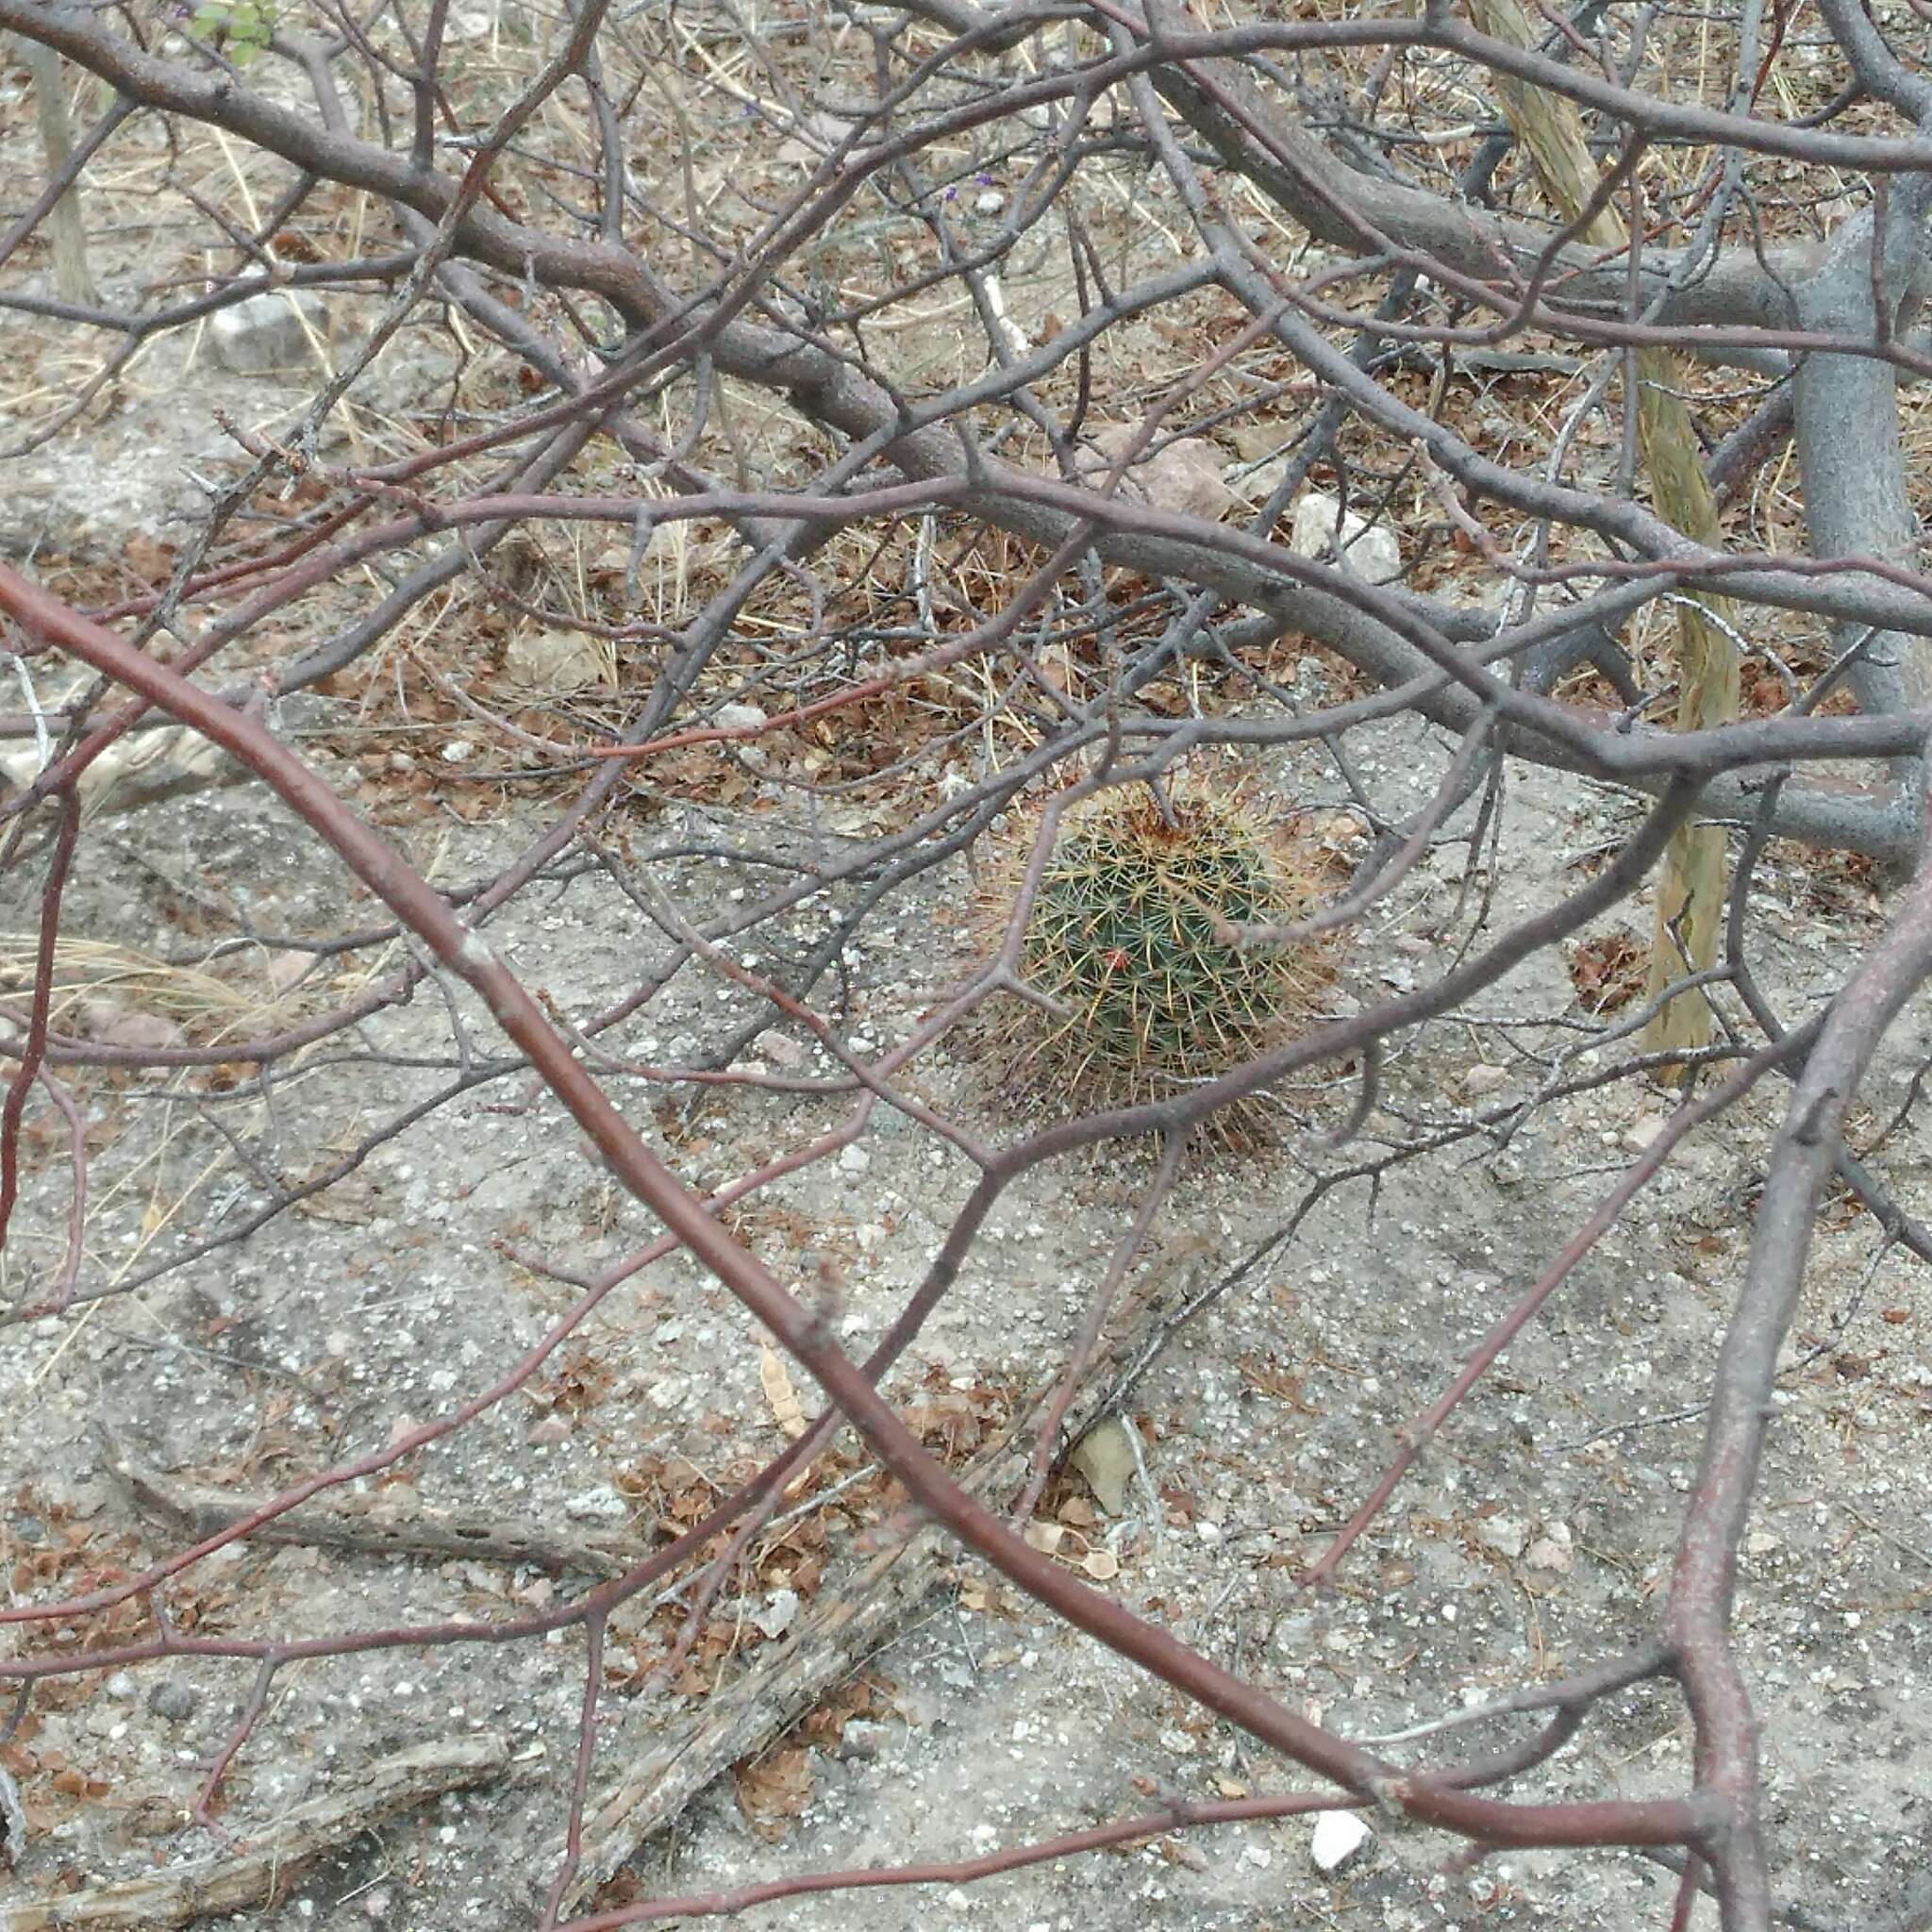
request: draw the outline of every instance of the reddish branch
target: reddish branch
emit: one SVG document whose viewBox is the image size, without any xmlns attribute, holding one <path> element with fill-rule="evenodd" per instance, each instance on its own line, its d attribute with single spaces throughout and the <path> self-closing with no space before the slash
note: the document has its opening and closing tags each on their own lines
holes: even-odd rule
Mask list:
<svg viewBox="0 0 1932 1932">
<path fill-rule="evenodd" d="M 911 0 L 918 47 L 871 15 L 879 91 L 820 162 L 743 227 L 715 237 L 692 193 L 653 201 L 625 164 L 630 128 L 604 73 L 622 38 L 588 5 L 506 111 L 467 132 L 443 43 L 444 8 L 323 42 L 280 29 L 272 55 L 310 85 L 313 114 L 282 106 L 205 46 L 169 58 L 117 33 L 117 15 L 0 0 L 0 17 L 115 89 L 75 157 L 0 239 L 1 263 L 134 112 L 216 129 L 296 171 L 256 233 L 197 201 L 216 225 L 207 278 L 116 306 L 0 300 L 118 340 L 35 441 L 68 435 L 79 410 L 156 335 L 272 288 L 355 280 L 389 291 L 374 331 L 279 441 L 227 425 L 251 461 L 190 536 L 164 586 L 92 620 L 0 564 L 0 596 L 34 649 L 90 666 L 104 681 L 63 712 L 22 712 L 0 730 L 64 734 L 42 770 L 3 802 L 5 858 L 43 858 L 33 977 L 0 1112 L 0 1238 L 13 1229 L 28 1098 L 39 1084 L 68 1128 L 66 1251 L 31 1313 L 109 1291 L 84 1283 L 88 1146 L 80 1104 L 52 1068 L 247 1063 L 256 1094 L 279 1069 L 408 998 L 440 968 L 474 988 L 509 1041 L 297 1186 L 258 1171 L 267 1205 L 154 1265 L 181 1266 L 329 1185 L 451 1095 L 514 1074 L 566 1111 L 664 1234 L 580 1291 L 548 1334 L 482 1392 L 137 1577 L 61 1603 L 0 1609 L 0 1624 L 40 1625 L 144 1598 L 157 1632 L 103 1649 L 8 1659 L 13 1681 L 168 1656 L 248 1658 L 258 1667 L 201 1795 L 206 1809 L 290 1663 L 403 1644 L 504 1641 L 581 1625 L 590 1663 L 551 1923 L 581 1848 L 607 1620 L 614 1607 L 708 1554 L 681 1644 L 802 1467 L 849 1421 L 918 1506 L 1047 1608 L 1334 1785 L 1334 1794 L 1168 1807 L 985 1857 L 880 1872 L 808 1874 L 573 1921 L 573 1931 L 708 1914 L 823 1890 L 968 1880 L 1136 1839 L 1318 1805 L 1374 1804 L 1495 1844 L 1670 1846 L 1683 1872 L 1674 1924 L 1702 1886 L 1732 1932 L 1761 1932 L 1771 1910 L 1754 1723 L 1728 1624 L 1779 1345 L 1792 1317 L 1823 1187 L 1849 1176 L 1888 1234 L 1932 1247 L 1842 1143 L 1841 1121 L 1885 1027 L 1932 968 L 1932 870 L 1816 1022 L 1782 1034 L 1743 956 L 1752 876 L 1774 832 L 1899 858 L 1917 850 L 1932 577 L 1918 567 L 1894 402 L 1899 380 L 1932 374 L 1912 308 L 1931 283 L 1932 88 L 1852 0 L 1820 0 L 1851 81 L 1802 121 L 1754 111 L 1787 27 L 1741 14 L 1730 107 L 1670 99 L 1610 66 L 1554 8 L 1541 50 L 1475 35 L 1442 5 L 1407 17 L 1262 20 L 1208 32 L 1165 0 L 1094 0 L 1106 44 L 984 84 L 1000 52 L 1059 20 L 1051 9 Z M 989 1217 L 1023 1175 L 1108 1141 L 1162 1148 L 1154 1184 L 1120 1231 L 1036 1436 L 1023 1519 L 1041 1493 L 1067 1411 L 1113 1300 L 1174 1179 L 1188 1134 L 1214 1111 L 1325 1066 L 1365 1070 L 1353 1129 L 1374 1113 L 1377 1058 L 1396 1034 L 1461 1009 L 1516 968 L 1628 901 L 1674 831 L 1697 813 L 1747 821 L 1726 963 L 1707 982 L 1748 1017 L 1707 1058 L 1728 1074 L 1676 1113 L 1405 1435 L 1308 1582 L 1326 1581 L 1417 1456 L 1688 1134 L 1734 1105 L 1774 1065 L 1795 1079 L 1739 1299 L 1712 1384 L 1705 1445 L 1658 1643 L 1496 1711 L 1552 1710 L 1536 1735 L 1477 1765 L 1407 1769 L 1287 1707 L 1087 1587 L 1012 1531 L 924 1454 L 878 1381 L 968 1267 Z M 1507 760 L 1525 758 L 1649 795 L 1608 863 L 1556 904 L 1466 949 L 1431 985 L 1319 1024 L 1248 1065 L 1155 1102 L 996 1141 L 923 1098 L 908 1076 L 989 1000 L 1037 997 L 1024 973 L 1024 923 L 1066 806 L 1102 785 L 1152 783 L 1208 747 L 1320 747 L 1350 808 L 1374 828 L 1362 874 L 1302 927 L 1227 936 L 1279 943 L 1360 922 L 1481 799 L 1465 877 L 1476 870 Z M 648 1260 L 683 1248 L 812 1374 L 826 1401 L 799 1441 L 629 1574 L 570 1603 L 504 1621 L 248 1640 L 183 1634 L 165 1623 L 165 1592 L 192 1564 L 320 1491 L 393 1465 L 522 1389 L 595 1307 Z M 408 936 L 425 949 L 379 985 L 307 1020 L 218 1045 L 127 1049 L 57 1033 L 54 963 L 81 828 L 77 784 L 121 735 L 175 719 L 267 783 L 396 924 L 330 941 L 344 954 Z M 348 668 L 466 580 L 501 612 L 580 620 L 651 668 L 613 718 L 507 713 L 485 687 L 424 660 L 428 681 L 540 778 L 586 774 L 553 823 L 492 880 L 440 895 L 262 726 L 267 698 Z M 878 837 L 827 844 L 701 929 L 598 830 L 600 815 L 698 749 L 723 756 L 837 731 L 856 744 L 887 704 L 908 706 L 970 671 L 986 695 L 945 736 L 824 781 L 772 763 L 769 783 L 815 808 L 1009 725 L 1024 750 Z M 730 1235 L 719 1211 L 854 1142 L 884 1102 L 946 1142 L 977 1172 L 929 1267 L 881 1343 L 851 1361 L 824 1317 Z M 1610 413 L 1617 352 L 1663 344 L 1775 386 L 1710 467 L 1740 491 L 1785 434 L 1809 486 L 1812 555 L 1690 542 L 1622 485 L 1584 475 L 1574 432 Z M 1053 791 L 1002 943 L 891 1047 L 858 1046 L 820 984 L 890 894 L 969 852 L 1028 786 Z M 1466 172 L 1458 199 L 1424 186 L 1385 94 L 1412 56 L 1565 96 L 1596 117 L 1607 155 L 1596 203 L 1631 201 L 1631 247 L 1616 255 L 1537 218 L 1496 151 Z M 1642 691 L 1618 636 L 1690 586 L 1834 627 L 1821 677 L 1776 666 L 1777 714 L 1674 734 L 1648 722 L 1668 694 Z M 541 394 L 353 465 L 315 458 L 323 424 L 404 322 L 443 302 L 520 359 Z M 491 948 L 491 918 L 549 868 L 596 866 L 662 938 L 669 961 L 599 1013 L 553 1016 Z M 605 1082 L 675 1081 L 846 1097 L 835 1123 L 705 1198 L 686 1190 L 626 1124 Z M 694 617 L 624 623 L 516 584 L 505 561 L 511 532 L 599 525 L 631 541 L 626 597 L 660 527 L 713 523 L 737 547 Z M 1680 1681 L 1697 1735 L 1690 1788 L 1675 1798 L 1542 1804 L 1481 1793 L 1546 1760 L 1605 1694 L 1667 1672 Z M 1279 541 L 1276 518 L 1317 473 L 1375 518 L 1410 492 L 1509 591 L 1507 618 Z M 1443 406 L 1455 358 L 1537 330 L 1603 356 L 1547 463 L 1476 446 Z M 1148 481 L 1185 439 L 1320 401 L 1285 482 L 1253 515 L 1183 513 Z M 1123 286 L 1071 191 L 1088 166 L 1144 155 L 1171 192 L 1184 257 Z M 757 1015 L 707 1065 L 662 1065 L 627 1046 L 624 1028 L 675 973 L 709 971 Z M 1191 367 L 1154 383 L 1098 460 L 1096 359 L 1140 326 L 1208 298 L 1220 306 Z M 1789 181 L 1852 170 L 1873 184 L 1822 259 L 1765 248 L 1750 197 L 1760 160 Z M 1461 741 L 1432 799 L 1386 816 L 1354 766 L 1348 734 L 1407 716 Z M 319 185 L 372 196 L 405 245 L 350 261 L 291 264 L 280 242 Z M 384 572 L 383 589 L 337 632 L 215 691 L 193 681 L 323 591 Z M 876 352 L 908 304 L 938 295 L 985 340 L 960 380 L 919 391 Z M 757 487 L 726 397 L 759 395 L 810 426 L 812 473 L 793 487 Z M 1062 247 L 1074 313 L 1022 340 L 997 308 L 999 276 L 1034 245 Z M 498 175 L 539 139 L 538 108 L 582 93 L 590 156 L 547 176 L 529 214 Z M 1321 1194 L 1569 1093 L 1640 1074 L 1554 1074 L 1521 1111 L 1418 1132 L 1315 1181 Z M 883 286 L 845 291 L 839 225 L 880 208 L 917 236 Z M 1256 660 L 1284 639 L 1339 653 L 1368 689 L 1305 707 Z M 781 971 L 739 962 L 730 943 L 843 891 L 835 932 Z M 748 1071 L 737 1058 L 760 1025 L 801 1028 L 831 1059 L 830 1075 Z M 1231 211 L 1257 197 L 1341 256 L 1291 272 Z M 998 150 L 1015 177 L 996 215 L 950 205 L 958 158 Z M 1556 681 L 1574 663 L 1608 665 L 1622 717 L 1562 701 Z M 366 61 L 388 145 L 355 131 L 340 70 Z M 1423 408 L 1388 379 L 1389 358 L 1429 351 L 1443 383 Z M 1379 57 L 1358 104 L 1339 108 L 1305 77 Z M 809 135 L 811 109 L 774 64 L 764 68 L 786 126 Z M 1832 760 L 1876 768 L 1863 791 L 1790 781 Z M 1702 151 L 1682 191 L 1638 168 L 1659 149 Z M 613 453 L 650 480 L 589 487 L 579 458 Z M 992 560 L 930 578 L 934 533 Z M 308 485 L 287 516 L 244 522 L 277 483 Z M 718 722 L 720 663 L 758 722 Z M 1243 702 L 1199 703 L 1193 674 L 1226 678 Z M 1820 718 L 1841 680 L 1863 706 Z M 1874 105 L 1850 133 L 1838 117 L 1857 95 Z"/>
<path fill-rule="evenodd" d="M 651 1151 L 587 1074 L 558 1032 L 479 934 L 464 926 L 417 874 L 261 726 L 219 704 L 0 564 L 0 602 L 34 635 L 61 647 L 193 727 L 249 767 L 433 951 L 441 964 L 474 989 L 618 1177 L 803 1365 L 917 1501 L 959 1539 L 1044 1606 L 1268 1744 L 1353 1790 L 1428 1822 L 1498 1844 L 1680 1843 L 1701 1840 L 1713 1816 L 1701 1793 L 1675 1800 L 1512 1804 L 1470 1796 L 1395 1768 L 1300 1716 L 1073 1576 L 1016 1535 L 948 1477 L 855 1363 L 826 1339 L 813 1314 L 727 1233 Z"/>
</svg>

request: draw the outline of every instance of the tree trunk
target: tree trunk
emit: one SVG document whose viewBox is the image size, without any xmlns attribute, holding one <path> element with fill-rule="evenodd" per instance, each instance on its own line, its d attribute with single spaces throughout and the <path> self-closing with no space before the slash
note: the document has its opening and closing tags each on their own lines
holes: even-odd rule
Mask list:
<svg viewBox="0 0 1932 1932">
<path fill-rule="evenodd" d="M 1667 349 L 1637 351 L 1639 442 L 1657 511 L 1694 541 L 1715 545 L 1721 537 L 1718 508 L 1703 470 L 1700 445 L 1681 391 L 1680 359 Z M 1681 977 L 1712 965 L 1724 914 L 1726 835 L 1719 825 L 1689 824 L 1672 841 L 1659 888 L 1647 991 L 1655 999 Z M 1568 222 L 1578 221 L 1601 185 L 1575 107 L 1561 98 L 1499 75 L 1496 83 L 1505 115 L 1533 159 L 1541 179 Z M 1739 660 L 1728 631 L 1725 599 L 1687 596 L 1677 603 L 1678 728 L 1706 728 L 1736 717 L 1739 699 Z M 1653 1053 L 1694 1049 L 1708 1041 L 1712 1014 L 1700 991 L 1670 999 L 1646 1031 L 1645 1047 Z M 1473 0 L 1472 15 L 1482 32 L 1524 47 L 1536 47 L 1541 38 L 1516 0 Z M 1607 206 L 1591 216 L 1581 238 L 1604 250 L 1623 250 L 1629 242 L 1621 220 Z"/>
<path fill-rule="evenodd" d="M 68 163 L 74 145 L 59 57 L 48 46 L 23 36 L 20 40 L 34 88 L 37 116 L 49 179 Z M 49 217 L 56 293 L 59 300 L 78 306 L 96 307 L 99 300 L 88 266 L 84 221 L 77 189 L 71 189 L 58 201 Z"/>
</svg>

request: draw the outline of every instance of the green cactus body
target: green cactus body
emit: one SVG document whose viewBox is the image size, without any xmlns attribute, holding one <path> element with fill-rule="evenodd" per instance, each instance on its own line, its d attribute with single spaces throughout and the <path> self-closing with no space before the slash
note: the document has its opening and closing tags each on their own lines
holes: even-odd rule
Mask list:
<svg viewBox="0 0 1932 1932">
<path fill-rule="evenodd" d="M 1327 976 L 1322 948 L 1241 942 L 1231 928 L 1283 924 L 1304 914 L 1312 893 L 1312 882 L 1238 791 L 1198 781 L 1174 786 L 1164 805 L 1142 787 L 1103 793 L 1068 813 L 1026 921 L 1021 957 L 1027 981 L 1061 1009 L 1049 1015 L 1031 1008 L 1016 1020 L 1026 1043 L 1008 1073 L 1016 1084 L 1087 1105 L 1147 1098 L 1229 1070 L 1277 1039 Z"/>
</svg>

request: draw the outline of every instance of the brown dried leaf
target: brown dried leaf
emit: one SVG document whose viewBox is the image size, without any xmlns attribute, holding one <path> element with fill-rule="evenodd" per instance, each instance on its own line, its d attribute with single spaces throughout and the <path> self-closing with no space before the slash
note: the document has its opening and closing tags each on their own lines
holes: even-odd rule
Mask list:
<svg viewBox="0 0 1932 1932">
<path fill-rule="evenodd" d="M 808 1751 L 803 1748 L 777 1749 L 758 1759 L 742 1761 L 733 1768 L 736 1796 L 741 1808 L 751 1827 L 769 1842 L 777 1842 L 785 1836 L 787 1821 L 802 1813 L 812 1796 L 813 1777 Z"/>
<path fill-rule="evenodd" d="M 1571 979 L 1583 1005 L 1594 1015 L 1612 1011 L 1631 1002 L 1644 988 L 1648 966 L 1648 949 L 1628 934 L 1615 933 L 1577 942 L 1567 949 L 1567 962 Z"/>
</svg>

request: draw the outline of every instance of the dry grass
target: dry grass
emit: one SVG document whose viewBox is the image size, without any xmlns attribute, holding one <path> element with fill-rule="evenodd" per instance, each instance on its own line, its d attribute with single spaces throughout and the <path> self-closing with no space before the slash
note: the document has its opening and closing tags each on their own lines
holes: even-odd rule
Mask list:
<svg viewBox="0 0 1932 1932">
<path fill-rule="evenodd" d="M 313 999 L 306 991 L 289 990 L 301 961 L 291 956 L 285 970 L 256 949 L 230 955 L 225 971 L 169 961 L 130 945 L 62 935 L 56 946 L 50 1022 L 58 1030 L 101 1039 L 144 1016 L 185 1041 L 206 1045 L 267 1032 L 291 1024 Z M 38 938 L 30 933 L 0 934 L 0 1007 L 21 1020 L 33 981 Z M 148 1027 L 143 1038 L 122 1041 L 124 1044 L 165 1044 L 159 1033 Z"/>
</svg>

